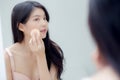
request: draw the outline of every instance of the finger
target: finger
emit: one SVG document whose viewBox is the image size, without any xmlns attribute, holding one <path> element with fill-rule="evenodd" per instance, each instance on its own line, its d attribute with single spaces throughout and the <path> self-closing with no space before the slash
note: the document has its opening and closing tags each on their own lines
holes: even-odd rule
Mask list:
<svg viewBox="0 0 120 80">
<path fill-rule="evenodd" d="M 41 49 L 43 48 L 44 44 L 43 44 L 44 42 L 43 42 L 41 34 L 39 35 L 39 37 L 38 37 L 38 44 L 40 44 L 38 45 L 40 49 L 41 48 Z M 39 45 L 40 45 L 40 46 Z"/>
<path fill-rule="evenodd" d="M 39 30 L 37 29 L 35 29 L 31 31 L 31 36 L 32 34 L 33 41 L 36 41 L 35 44 L 36 45 L 40 44 L 39 43 L 38 38 L 40 34 Z"/>
<path fill-rule="evenodd" d="M 45 48 L 44 41 L 42 39 L 41 44 L 42 42 L 42 47 Z"/>
<path fill-rule="evenodd" d="M 38 45 L 40 45 L 40 33 L 39 31 L 36 35 L 37 46 Z"/>
<path fill-rule="evenodd" d="M 29 46 L 31 49 L 33 44 L 32 43 L 32 39 L 30 39 L 29 42 Z"/>
<path fill-rule="evenodd" d="M 37 46 L 37 42 L 36 35 L 34 32 L 31 38 L 32 38 L 32 44 L 35 46 Z"/>
<path fill-rule="evenodd" d="M 37 45 L 35 37 L 32 38 L 32 43 L 35 48 Z"/>
</svg>

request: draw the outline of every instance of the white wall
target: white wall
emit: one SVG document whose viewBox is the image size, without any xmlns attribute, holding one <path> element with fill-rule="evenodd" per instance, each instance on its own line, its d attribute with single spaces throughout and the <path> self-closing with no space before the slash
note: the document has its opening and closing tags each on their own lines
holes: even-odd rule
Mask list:
<svg viewBox="0 0 120 80">
<path fill-rule="evenodd" d="M 93 43 L 89 32 L 87 23 L 88 7 L 88 0 L 36 0 L 38 1 L 45 5 L 50 15 L 50 21 L 49 25 L 50 33 L 51 38 L 60 45 L 64 52 L 65 60 L 64 72 L 62 76 L 63 78 L 63 80 L 80 80 L 81 77 L 87 76 L 94 72 L 94 68 L 93 64 L 91 60 L 91 53 L 94 48 L 94 44 Z M 2 29 L 3 33 L 3 38 L 4 48 L 12 44 L 12 39 L 11 28 L 10 19 L 11 11 L 14 5 L 19 2 L 23 1 L 25 0 L 4 0 L 0 2 L 0 10 L 2 13 L 2 23 L 3 25 Z"/>
<path fill-rule="evenodd" d="M 2 28 L 1 19 L 1 15 L 0 17 L 0 80 L 6 80 L 6 78 L 5 71 L 6 73 L 5 68 L 4 60 L 3 49 L 3 43 L 2 32 Z"/>
</svg>

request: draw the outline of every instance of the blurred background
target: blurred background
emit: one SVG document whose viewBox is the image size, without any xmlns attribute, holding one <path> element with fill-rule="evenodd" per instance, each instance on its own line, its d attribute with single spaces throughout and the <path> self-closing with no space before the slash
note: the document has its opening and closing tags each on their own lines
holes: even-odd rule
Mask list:
<svg viewBox="0 0 120 80">
<path fill-rule="evenodd" d="M 89 31 L 87 19 L 88 19 L 88 4 L 89 0 L 34 0 L 37 1 L 44 5 L 47 9 L 50 15 L 49 30 L 51 39 L 57 43 L 59 44 L 59 45 L 62 49 L 64 53 L 65 60 L 64 65 L 64 71 L 62 75 L 62 79 L 65 80 L 79 80 L 83 77 L 91 75 L 95 70 L 95 67 L 92 61 L 91 54 L 92 56 L 92 51 L 94 50 L 95 46 L 92 39 L 91 35 Z M 2 47 L 4 49 L 9 46 L 13 43 L 12 37 L 11 26 L 11 13 L 12 9 L 15 5 L 16 4 L 26 0 L 1 0 L 0 5 L 0 14 L 1 20 L 0 33 L 2 36 L 0 35 L 0 42 L 4 42 L 2 44 L 0 43 L 0 44 Z M 4 80 L 5 79 L 4 74 L 1 74 L 2 73 L 4 72 L 4 64 L 3 58 L 0 58 L 0 66 L 3 65 L 0 69 L 0 80 Z M 3 54 L 3 52 L 1 52 L 0 55 L 1 57 Z M 4 77 L 1 77 L 2 76 Z"/>
</svg>

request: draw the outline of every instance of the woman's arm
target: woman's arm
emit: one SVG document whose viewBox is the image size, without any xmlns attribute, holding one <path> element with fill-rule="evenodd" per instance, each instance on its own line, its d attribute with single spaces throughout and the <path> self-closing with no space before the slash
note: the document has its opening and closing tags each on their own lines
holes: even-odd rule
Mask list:
<svg viewBox="0 0 120 80">
<path fill-rule="evenodd" d="M 36 57 L 38 69 L 40 80 L 54 80 L 54 79 L 51 75 L 50 71 L 48 70 L 47 59 L 46 61 L 46 56 L 47 52 L 45 55 L 45 48 L 44 43 L 38 30 L 33 30 L 31 33 L 31 38 L 29 44 L 30 48 L 32 52 Z"/>
<path fill-rule="evenodd" d="M 46 59 L 45 54 L 40 54 L 42 55 L 37 56 L 37 60 L 38 70 L 40 78 L 40 80 L 53 80 L 48 69 L 48 67 Z"/>
<path fill-rule="evenodd" d="M 52 78 L 52 80 L 58 80 L 57 75 L 57 68 L 52 64 L 51 63 L 50 74 Z"/>
<path fill-rule="evenodd" d="M 6 51 L 4 55 L 5 59 L 6 71 L 7 76 L 7 80 L 13 80 L 12 77 L 12 70 L 10 62 L 10 58 L 8 54 L 7 53 Z"/>
<path fill-rule="evenodd" d="M 45 55 L 41 55 L 37 57 L 37 62 L 39 71 L 39 75 L 41 80 L 57 80 L 57 71 L 54 65 L 52 64 L 49 72 L 48 67 Z"/>
</svg>

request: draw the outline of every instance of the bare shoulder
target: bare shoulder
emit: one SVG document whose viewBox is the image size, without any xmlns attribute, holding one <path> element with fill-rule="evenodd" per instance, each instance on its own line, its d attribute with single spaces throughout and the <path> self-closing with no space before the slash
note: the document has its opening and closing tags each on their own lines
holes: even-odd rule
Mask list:
<svg viewBox="0 0 120 80">
<path fill-rule="evenodd" d="M 16 54 L 17 51 L 19 47 L 19 44 L 17 43 L 11 45 L 11 46 L 7 47 L 4 51 L 5 67 L 6 67 L 7 80 L 12 80 L 12 67 L 11 67 L 11 60 L 10 60 L 10 55 L 9 55 L 9 52 L 10 52 L 10 54 L 12 54 L 13 55 Z M 8 49 L 7 51 L 6 49 Z M 9 51 L 8 51 L 9 50 Z"/>
<path fill-rule="evenodd" d="M 15 43 L 8 47 L 10 50 L 14 50 L 18 48 L 20 45 L 20 43 Z"/>
<path fill-rule="evenodd" d="M 20 50 L 20 44 L 18 43 L 14 43 L 16 44 L 13 44 L 7 48 L 11 53 L 13 55 L 19 54 L 18 53 Z"/>
<path fill-rule="evenodd" d="M 12 70 L 11 66 L 10 57 L 6 51 L 5 52 L 4 56 L 5 62 L 6 72 L 7 76 L 7 80 L 12 80 Z"/>
<path fill-rule="evenodd" d="M 10 66 L 10 55 L 9 55 L 9 52 L 10 52 L 10 54 L 12 54 L 12 56 L 14 51 L 16 51 L 17 48 L 16 46 L 17 46 L 17 44 L 14 44 L 8 47 L 4 50 L 4 59 L 5 59 L 5 61 L 8 66 Z M 7 50 L 8 49 L 8 50 Z M 9 50 L 9 51 L 8 51 Z"/>
</svg>

